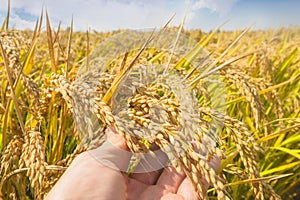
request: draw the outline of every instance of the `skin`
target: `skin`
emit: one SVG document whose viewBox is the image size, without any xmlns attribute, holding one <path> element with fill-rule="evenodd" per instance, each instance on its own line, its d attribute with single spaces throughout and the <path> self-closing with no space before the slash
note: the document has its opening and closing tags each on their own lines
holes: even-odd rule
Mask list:
<svg viewBox="0 0 300 200">
<path fill-rule="evenodd" d="M 88 152 L 84 152 L 75 158 L 70 166 L 58 181 L 49 193 L 46 199 L 51 200 L 61 199 L 79 200 L 90 199 L 105 200 L 113 200 L 111 199 L 121 200 L 125 199 L 132 200 L 140 199 L 145 200 L 196 200 L 197 196 L 193 189 L 192 185 L 183 173 L 177 172 L 175 168 L 171 166 L 168 166 L 161 170 L 145 173 L 134 174 L 130 178 L 126 175 L 118 170 L 114 167 L 108 167 L 102 162 L 106 159 L 106 156 L 99 156 L 96 160 L 92 153 Z M 123 138 L 114 132 L 113 129 L 109 129 L 106 133 L 108 141 L 112 143 L 116 147 L 126 150 L 128 149 Z M 109 146 L 106 148 L 98 149 L 96 153 L 103 155 L 114 155 L 115 147 L 107 145 Z M 117 154 L 112 160 L 118 160 L 118 164 L 109 161 L 110 165 L 127 164 L 130 159 Z M 219 161 L 213 159 L 211 164 L 216 168 L 219 166 Z"/>
</svg>

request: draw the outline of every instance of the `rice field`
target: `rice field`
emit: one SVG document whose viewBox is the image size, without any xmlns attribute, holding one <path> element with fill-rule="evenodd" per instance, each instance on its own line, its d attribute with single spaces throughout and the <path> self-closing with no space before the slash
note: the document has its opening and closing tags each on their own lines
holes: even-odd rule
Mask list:
<svg viewBox="0 0 300 200">
<path fill-rule="evenodd" d="M 52 28 L 48 16 L 41 16 L 33 30 L 14 30 L 8 28 L 8 18 L 3 23 L 0 34 L 0 78 L 1 82 L 0 97 L 0 144 L 1 160 L 0 173 L 1 181 L 0 186 L 2 199 L 43 199 L 78 153 L 99 147 L 104 141 L 104 130 L 111 125 L 125 138 L 128 146 L 132 152 L 152 153 L 151 146 L 155 145 L 164 151 L 177 169 L 185 172 L 199 195 L 199 199 L 300 199 L 300 56 L 299 52 L 300 38 L 300 28 L 286 27 L 275 30 L 252 30 L 222 31 L 220 27 L 208 33 L 197 30 L 185 30 L 181 27 L 163 27 L 158 30 L 122 30 L 111 32 L 73 32 L 73 21 L 68 29 Z M 213 157 L 220 157 L 222 166 L 216 173 L 207 163 Z M 203 182 L 201 177 L 205 177 L 211 186 L 207 193 L 203 193 Z"/>
</svg>

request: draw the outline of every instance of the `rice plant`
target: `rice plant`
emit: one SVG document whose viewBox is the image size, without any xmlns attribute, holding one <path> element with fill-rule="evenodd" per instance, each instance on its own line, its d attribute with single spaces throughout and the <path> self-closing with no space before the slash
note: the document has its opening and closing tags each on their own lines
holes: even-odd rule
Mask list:
<svg viewBox="0 0 300 200">
<path fill-rule="evenodd" d="M 106 33 L 72 32 L 73 21 L 68 30 L 63 30 L 59 27 L 55 31 L 51 26 L 48 14 L 42 14 L 33 31 L 8 30 L 9 17 L 4 21 L 0 34 L 0 44 L 1 50 L 0 63 L 2 88 L 0 92 L 1 142 L 1 194 L 3 199 L 42 199 L 52 187 L 75 157 L 81 152 L 99 147 L 104 141 L 104 130 L 109 126 L 113 126 L 126 140 L 127 145 L 133 153 L 154 153 L 151 147 L 157 146 L 167 155 L 172 165 L 187 175 L 200 199 L 299 199 L 299 171 L 300 162 L 299 139 L 300 77 L 299 56 L 300 31 L 296 28 L 283 28 L 276 30 L 252 31 L 247 29 L 243 31 L 214 31 L 205 34 L 199 30 L 186 31 L 180 27 L 164 27 L 159 30 L 137 31 L 119 31 Z M 222 159 L 220 169 L 216 173 L 206 162 L 215 157 Z M 201 177 L 205 177 L 211 186 L 208 192 L 204 192 L 204 183 Z M 41 28 L 45 18 L 46 31 Z M 129 173 L 134 172 L 134 165 Z"/>
</svg>

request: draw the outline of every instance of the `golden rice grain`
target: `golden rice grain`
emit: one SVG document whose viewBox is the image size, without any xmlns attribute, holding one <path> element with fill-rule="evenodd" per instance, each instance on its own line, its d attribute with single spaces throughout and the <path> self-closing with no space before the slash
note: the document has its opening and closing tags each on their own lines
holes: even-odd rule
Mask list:
<svg viewBox="0 0 300 200">
<path fill-rule="evenodd" d="M 45 168 L 46 164 L 45 159 L 45 153 L 43 139 L 40 132 L 34 129 L 27 131 L 25 136 L 24 143 L 22 149 L 22 155 L 21 153 L 19 164 L 20 168 L 27 167 L 30 169 L 27 172 L 27 177 L 28 175 L 30 181 L 31 187 L 35 189 L 35 195 L 38 195 L 41 191 L 42 187 L 42 183 L 45 175 Z"/>
</svg>

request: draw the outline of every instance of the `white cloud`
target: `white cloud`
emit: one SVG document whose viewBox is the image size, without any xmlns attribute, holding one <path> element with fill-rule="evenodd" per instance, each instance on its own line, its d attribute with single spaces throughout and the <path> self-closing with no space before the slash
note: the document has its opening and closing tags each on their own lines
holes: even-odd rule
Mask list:
<svg viewBox="0 0 300 200">
<path fill-rule="evenodd" d="M 203 8 L 206 8 L 211 9 L 211 10 L 220 14 L 220 16 L 225 16 L 228 14 L 232 7 L 237 1 L 238 0 L 196 0 L 193 5 L 192 7 L 195 11 L 196 10 Z"/>
<path fill-rule="evenodd" d="M 10 0 L 11 11 L 13 12 L 13 9 L 21 9 L 30 14 L 35 15 L 39 15 L 41 11 L 43 5 L 43 1 L 39 0 L 26 0 L 28 1 L 20 0 Z M 7 10 L 7 0 L 0 0 L 0 10 L 6 12 Z"/>
<path fill-rule="evenodd" d="M 84 31 L 90 28 L 103 31 L 128 28 L 141 29 L 146 28 L 161 27 L 167 22 L 174 13 L 177 14 L 170 25 L 179 25 L 183 19 L 184 15 L 187 14 L 186 18 L 185 27 L 192 28 L 201 28 L 205 31 L 209 31 L 226 20 L 229 16 L 232 19 L 229 24 L 223 27 L 227 29 L 235 29 L 243 27 L 245 24 L 250 25 L 257 21 L 257 28 L 261 28 L 292 24 L 299 26 L 299 13 L 297 9 L 299 6 L 299 1 L 290 1 L 286 3 L 282 1 L 267 2 L 256 1 L 254 2 L 238 0 L 143 0 L 10 0 L 11 4 L 10 25 L 18 29 L 29 28 L 34 29 L 35 21 L 39 16 L 42 8 L 46 8 L 49 14 L 51 25 L 56 27 L 60 21 L 63 27 L 69 26 L 71 21 L 72 15 L 74 16 L 74 29 Z M 0 26 L 6 17 L 7 7 L 7 0 L 0 0 Z M 231 9 L 237 1 L 239 1 L 237 5 L 241 9 Z M 188 3 L 190 9 L 185 14 Z M 213 11 L 208 13 L 204 8 Z M 289 12 L 280 12 L 283 10 L 289 10 Z"/>
<path fill-rule="evenodd" d="M 179 24 L 182 19 L 184 8 L 179 6 L 180 10 L 177 10 L 169 6 L 170 2 L 169 0 L 160 1 L 158 0 L 149 1 L 145 0 L 62 0 L 26 0 L 28 1 L 20 0 L 11 0 L 11 21 L 16 22 L 16 28 L 24 28 L 25 24 L 19 19 L 25 16 L 17 15 L 16 10 L 18 9 L 25 13 L 38 17 L 43 6 L 47 9 L 50 18 L 51 24 L 55 26 L 60 22 L 61 22 L 63 26 L 69 26 L 73 14 L 74 18 L 74 27 L 78 30 L 85 30 L 89 27 L 100 30 L 109 30 L 123 28 L 136 28 L 159 27 L 166 23 L 171 16 L 176 12 L 177 16 L 173 23 L 174 24 Z M 6 12 L 7 7 L 7 3 L 0 3 L 0 11 Z M 19 26 L 18 22 L 23 23 Z M 184 2 L 180 2 L 180 4 L 184 4 Z M 33 27 L 27 27 L 28 28 L 35 28 Z M 27 23 L 28 26 L 31 24 Z"/>
<path fill-rule="evenodd" d="M 69 26 L 73 14 L 74 18 L 74 26 L 75 30 L 85 30 L 89 27 L 93 29 L 106 31 L 107 30 L 127 28 L 150 28 L 163 26 L 175 12 L 176 14 L 175 18 L 172 22 L 172 25 L 179 25 L 185 14 L 187 5 L 187 1 L 165 0 L 154 0 L 150 1 L 146 0 L 62 0 L 11 0 L 11 15 L 10 22 L 17 28 L 35 28 L 32 25 L 35 20 L 34 16 L 38 18 L 43 6 L 47 9 L 50 19 L 50 21 L 53 26 L 57 26 L 60 21 L 63 27 Z M 187 14 L 186 25 L 190 27 L 190 23 L 200 8 L 208 8 L 222 15 L 226 14 L 237 0 L 190 0 L 190 8 Z M 7 9 L 7 0 L 0 0 L 0 13 L 4 16 Z M 26 13 L 30 15 L 30 19 L 26 18 Z M 3 21 L 3 17 L 0 16 L 0 22 Z"/>
<path fill-rule="evenodd" d="M 16 15 L 12 15 L 11 17 L 10 15 L 10 20 L 9 22 L 12 26 L 13 28 L 22 29 L 32 29 L 34 28 L 36 23 L 33 21 L 23 20 L 25 19 L 20 18 L 20 16 Z"/>
</svg>

